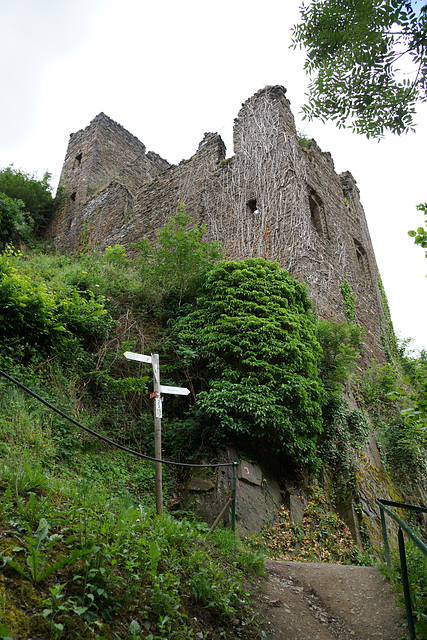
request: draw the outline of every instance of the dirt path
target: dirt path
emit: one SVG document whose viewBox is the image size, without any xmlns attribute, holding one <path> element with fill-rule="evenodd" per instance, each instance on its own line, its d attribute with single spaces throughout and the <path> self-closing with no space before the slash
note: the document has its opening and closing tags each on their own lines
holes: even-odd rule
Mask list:
<svg viewBox="0 0 427 640">
<path fill-rule="evenodd" d="M 267 606 L 263 611 L 270 623 L 269 640 L 398 640 L 406 635 L 401 611 L 379 571 L 374 567 L 345 566 L 322 563 L 304 563 L 267 560 L 265 565 L 270 577 L 266 584 L 263 598 Z"/>
</svg>

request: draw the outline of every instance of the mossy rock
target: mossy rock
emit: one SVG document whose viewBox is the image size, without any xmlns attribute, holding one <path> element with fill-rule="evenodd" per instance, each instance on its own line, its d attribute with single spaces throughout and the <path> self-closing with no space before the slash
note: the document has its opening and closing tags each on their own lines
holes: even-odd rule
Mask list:
<svg viewBox="0 0 427 640">
<path fill-rule="evenodd" d="M 15 640 L 28 640 L 30 629 L 30 617 L 27 615 L 12 604 L 9 598 L 5 594 L 4 598 L 4 602 L 2 606 L 2 612 L 1 619 L 2 623 L 7 625 L 9 631 L 9 635 Z"/>
</svg>

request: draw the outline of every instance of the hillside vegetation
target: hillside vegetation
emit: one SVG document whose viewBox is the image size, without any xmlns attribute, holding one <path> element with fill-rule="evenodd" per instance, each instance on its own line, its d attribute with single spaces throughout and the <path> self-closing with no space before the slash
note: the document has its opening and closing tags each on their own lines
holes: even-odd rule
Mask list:
<svg viewBox="0 0 427 640">
<path fill-rule="evenodd" d="M 153 456 L 153 422 L 150 367 L 126 360 L 123 352 L 160 353 L 162 384 L 189 387 L 191 396 L 165 396 L 162 421 L 164 457 L 181 462 L 216 462 L 217 448 L 229 445 L 277 474 L 317 474 L 323 465 L 333 471 L 337 499 L 350 495 L 354 484 L 354 456 L 372 431 L 380 444 L 385 464 L 408 497 L 426 480 L 425 398 L 427 385 L 427 356 L 407 354 L 402 343 L 398 362 L 358 368 L 363 352 L 363 332 L 355 319 L 345 324 L 317 320 L 304 285 L 292 279 L 283 269 L 262 259 L 225 261 L 220 245 L 205 242 L 205 229 L 194 226 L 182 206 L 159 233 L 155 245 L 143 239 L 128 251 L 120 244 L 100 252 L 87 252 L 83 232 L 78 255 L 66 256 L 50 252 L 27 229 L 20 235 L 20 204 L 0 256 L 0 369 L 87 427 L 137 452 Z M 305 559 L 364 562 L 337 518 L 327 516 L 328 507 L 317 489 L 310 504 L 311 524 L 305 532 L 286 523 L 286 515 L 260 539 L 241 541 L 222 528 L 209 535 L 207 525 L 180 511 L 185 472 L 164 466 L 165 517 L 154 516 L 154 464 L 116 450 L 83 431 L 0 376 L 0 566 L 0 638 L 159 638 L 265 638 L 265 633 L 253 610 L 254 571 L 262 572 L 262 555 L 286 538 L 286 554 L 293 539 L 319 550 Z M 325 530 L 333 533 L 340 553 L 321 545 Z M 349 409 L 343 394 L 350 386 L 362 410 Z M 346 303 L 351 305 L 351 291 L 346 290 Z"/>
</svg>

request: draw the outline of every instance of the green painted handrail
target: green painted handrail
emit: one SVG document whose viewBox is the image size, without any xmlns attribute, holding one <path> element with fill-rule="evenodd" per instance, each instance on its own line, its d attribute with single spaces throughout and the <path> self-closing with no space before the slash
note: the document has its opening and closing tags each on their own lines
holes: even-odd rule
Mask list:
<svg viewBox="0 0 427 640">
<path fill-rule="evenodd" d="M 407 568 L 405 547 L 403 534 L 403 530 L 422 552 L 427 556 L 427 546 L 398 515 L 391 510 L 390 507 L 409 510 L 420 513 L 427 513 L 427 508 L 385 500 L 377 499 L 376 501 L 380 508 L 381 522 L 387 563 L 390 567 L 390 552 L 385 521 L 385 512 L 399 525 L 398 534 L 398 541 L 403 590 L 404 592 L 405 606 L 408 628 L 411 640 L 416 640 L 411 601 Z"/>
</svg>

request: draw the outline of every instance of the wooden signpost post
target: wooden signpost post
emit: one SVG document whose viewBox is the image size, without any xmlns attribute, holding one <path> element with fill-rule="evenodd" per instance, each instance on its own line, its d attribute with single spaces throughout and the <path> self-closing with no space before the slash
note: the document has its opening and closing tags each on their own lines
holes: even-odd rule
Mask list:
<svg viewBox="0 0 427 640">
<path fill-rule="evenodd" d="M 152 364 L 153 370 L 153 393 L 149 396 L 154 399 L 154 430 L 155 458 L 160 461 L 162 457 L 161 442 L 162 397 L 162 393 L 166 394 L 189 395 L 190 391 L 186 388 L 166 386 L 160 384 L 160 378 L 159 355 L 154 353 L 150 356 L 132 352 L 125 352 L 124 356 L 128 359 L 150 364 Z M 162 484 L 162 462 L 155 462 L 155 482 L 156 504 L 156 511 L 157 515 L 163 515 Z"/>
</svg>

